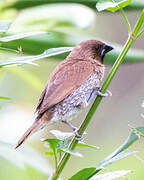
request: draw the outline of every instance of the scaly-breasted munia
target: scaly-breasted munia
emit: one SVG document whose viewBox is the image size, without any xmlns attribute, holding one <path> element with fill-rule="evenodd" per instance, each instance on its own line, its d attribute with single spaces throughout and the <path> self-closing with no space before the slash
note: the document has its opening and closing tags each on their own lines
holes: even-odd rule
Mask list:
<svg viewBox="0 0 144 180">
<path fill-rule="evenodd" d="M 104 75 L 104 66 L 103 62 L 105 54 L 113 49 L 113 48 L 100 41 L 94 40 L 88 40 L 78 44 L 67 57 L 67 58 L 58 65 L 52 74 L 45 88 L 42 93 L 40 98 L 36 109 L 37 113 L 37 117 L 32 125 L 25 133 L 19 141 L 16 146 L 16 148 L 20 146 L 27 138 L 39 129 L 45 126 L 46 124 L 55 122 L 60 121 L 67 123 L 71 116 L 76 113 L 80 109 L 88 105 L 94 95 L 102 95 L 100 91 L 100 83 Z"/>
</svg>

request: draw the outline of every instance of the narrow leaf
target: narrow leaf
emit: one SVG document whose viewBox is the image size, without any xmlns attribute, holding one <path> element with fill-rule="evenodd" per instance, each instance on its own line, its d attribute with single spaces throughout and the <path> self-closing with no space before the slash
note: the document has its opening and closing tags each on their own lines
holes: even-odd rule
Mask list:
<svg viewBox="0 0 144 180">
<path fill-rule="evenodd" d="M 11 100 L 11 98 L 7 97 L 0 96 L 0 99 L 9 100 Z"/>
<path fill-rule="evenodd" d="M 144 136 L 144 126 L 140 126 L 142 127 L 133 128 L 132 126 L 133 132 L 134 132 L 138 135 Z"/>
<path fill-rule="evenodd" d="M 73 178 L 77 178 L 78 177 L 80 179 L 79 177 L 83 177 L 84 179 L 82 180 L 88 180 L 90 176 L 91 178 L 93 174 L 96 174 L 102 169 L 106 166 L 107 166 L 113 163 L 126 157 L 130 155 L 132 155 L 136 153 L 135 151 L 133 152 L 121 152 L 125 150 L 137 140 L 139 139 L 139 137 L 136 133 L 135 134 L 133 130 L 125 142 L 117 149 L 111 154 L 99 163 L 95 169 L 94 168 L 92 173 L 89 173 L 89 176 L 83 176 L 83 173 L 86 173 L 87 169 L 88 169 L 90 168 L 86 168 L 78 172 L 73 176 L 69 179 L 72 180 L 76 180 Z"/>
<path fill-rule="evenodd" d="M 59 48 L 52 48 L 47 50 L 43 53 L 39 55 L 33 56 L 24 56 L 13 58 L 6 60 L 1 60 L 0 63 L 0 67 L 4 67 L 5 65 L 5 67 L 10 66 L 16 66 L 24 64 L 28 64 L 36 60 L 52 56 L 67 52 L 71 51 L 72 49 L 72 47 L 61 47 Z"/>
<path fill-rule="evenodd" d="M 127 0 L 117 1 L 115 0 L 115 2 L 113 2 L 110 0 L 99 0 L 97 4 L 96 5 L 97 10 L 99 11 L 108 10 L 113 12 L 119 10 L 121 8 L 123 8 L 129 5 L 132 1 L 133 0 Z"/>
<path fill-rule="evenodd" d="M 108 161 L 119 154 L 120 153 L 125 150 L 136 141 L 140 138 L 139 137 L 138 135 L 133 132 L 135 131 L 132 131 L 130 135 L 122 145 L 111 154 L 103 160 L 100 164 L 102 164 L 106 162 L 107 161 Z"/>
<path fill-rule="evenodd" d="M 57 149 L 63 150 L 62 151 L 70 154 L 75 156 L 82 157 L 83 157 L 83 155 L 77 152 L 75 152 L 75 151 L 68 148 L 64 148 L 61 147 Z"/>
<path fill-rule="evenodd" d="M 66 152 L 70 154 L 75 156 L 82 157 L 82 155 L 80 153 L 76 152 L 73 150 L 72 150 L 68 147 L 71 141 L 71 140 L 66 141 L 57 139 L 45 139 L 44 141 L 48 143 L 49 147 L 47 148 L 51 148 L 53 151 L 54 152 Z M 59 137 L 62 138 L 62 136 Z"/>
<path fill-rule="evenodd" d="M 3 33 L 7 32 L 7 31 L 10 26 L 12 21 L 10 20 L 0 20 L 0 34 Z"/>
<path fill-rule="evenodd" d="M 8 36 L 0 38 L 0 42 L 7 42 L 20 39 L 33 36 L 41 34 L 45 34 L 47 32 L 30 32 L 26 33 L 23 33 L 10 36 Z"/>
<path fill-rule="evenodd" d="M 92 177 L 96 177 L 92 175 L 96 174 L 106 166 L 111 164 L 130 155 L 137 153 L 135 152 L 129 152 L 123 153 L 123 152 L 114 157 L 106 161 L 102 161 L 96 168 L 85 168 L 81 170 L 71 177 L 69 180 L 80 180 L 78 179 L 87 180 L 94 180 L 96 179 Z M 104 180 L 103 178 L 102 180 Z M 93 178 L 90 178 L 91 177 Z"/>
<path fill-rule="evenodd" d="M 131 4 L 130 3 L 128 7 L 127 5 L 127 9 L 130 10 L 140 10 L 144 8 L 144 1 L 140 0 L 133 0 Z"/>
<path fill-rule="evenodd" d="M 31 38 L 26 38 L 18 40 L 7 42 L 3 42 L 2 45 L 3 48 L 7 48 L 12 49 L 17 51 L 17 48 L 21 46 L 24 53 L 31 54 L 39 54 L 46 50 L 48 48 L 68 46 L 70 46 L 75 45 L 68 41 L 66 40 L 70 38 L 69 37 L 67 34 L 53 31 L 48 31 L 49 34 L 45 34 L 29 37 Z M 144 62 L 144 51 L 142 50 L 132 48 L 128 53 L 125 58 L 125 62 L 123 63 L 125 63 Z M 112 42 L 108 42 L 106 43 L 111 44 L 112 47 L 114 47 L 114 50 L 107 54 L 106 53 L 106 57 L 104 59 L 104 63 L 107 64 L 113 64 L 118 56 L 122 49 L 122 46 L 118 44 L 111 43 Z M 65 58 L 65 55 L 63 55 L 60 53 L 61 54 L 56 54 L 58 58 L 63 59 Z M 71 46 L 70 52 L 73 48 Z M 29 47 L 28 45 L 29 43 Z"/>
<path fill-rule="evenodd" d="M 81 4 L 86 5 L 89 7 L 94 8 L 97 0 L 88 0 L 90 1 L 86 0 L 47 0 L 49 1 L 44 0 L 36 1 L 37 0 L 26 1 L 20 0 L 22 1 L 15 1 L 11 3 L 5 4 L 4 5 L 3 9 L 13 8 L 19 10 L 31 7 L 33 7 L 46 4 L 61 3 L 77 3 Z"/>
<path fill-rule="evenodd" d="M 58 144 L 60 141 L 61 140 L 55 139 L 45 139 L 44 141 L 48 143 L 50 148 L 54 151 L 52 152 L 56 152 L 56 148 Z"/>
<path fill-rule="evenodd" d="M 18 10 L 22 10 L 23 9 L 37 6 L 46 4 L 59 3 L 78 3 L 89 7 L 95 10 L 96 1 L 97 2 L 99 1 L 97 0 L 68 0 L 70 1 L 66 0 L 47 0 L 49 1 L 44 0 L 36 1 L 37 0 L 26 1 L 20 0 L 22 1 L 15 1 L 11 3 L 4 3 L 3 8 L 4 9 L 13 8 Z M 140 10 L 144 8 L 144 2 L 141 0 L 133 0 L 133 2 L 126 7 L 126 9 L 131 10 Z"/>
<path fill-rule="evenodd" d="M 88 179 L 91 175 L 92 174 L 95 172 L 96 168 L 92 167 L 90 168 L 86 168 L 81 170 L 70 178 L 67 180 L 88 180 Z"/>
<path fill-rule="evenodd" d="M 101 162 L 99 164 L 97 167 L 97 169 L 102 169 L 107 166 L 111 164 L 124 158 L 130 155 L 132 155 L 136 153 L 136 151 L 132 151 L 134 152 L 122 152 L 115 156 L 109 159 L 105 159 Z"/>
<path fill-rule="evenodd" d="M 131 170 L 122 170 L 120 171 L 116 171 L 110 172 L 103 174 L 95 175 L 91 178 L 88 180 L 111 180 L 116 179 L 122 177 L 131 172 Z"/>
<path fill-rule="evenodd" d="M 95 150 L 99 149 L 99 147 L 92 145 L 87 144 L 82 142 L 78 142 L 77 146 L 81 147 L 85 147 L 93 149 L 97 149 Z"/>
</svg>

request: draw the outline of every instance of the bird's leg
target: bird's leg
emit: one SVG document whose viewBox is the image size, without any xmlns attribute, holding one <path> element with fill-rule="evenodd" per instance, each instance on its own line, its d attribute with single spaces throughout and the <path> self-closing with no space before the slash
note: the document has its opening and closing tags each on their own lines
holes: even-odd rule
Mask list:
<svg viewBox="0 0 144 180">
<path fill-rule="evenodd" d="M 87 101 L 88 105 L 94 97 L 94 96 L 99 95 L 97 96 L 107 97 L 108 95 L 112 96 L 112 93 L 108 90 L 107 89 L 106 93 L 104 93 L 100 92 L 100 88 L 101 89 L 99 86 L 98 88 L 94 89 L 91 93 Z"/>
<path fill-rule="evenodd" d="M 82 136 L 78 134 L 78 128 L 77 128 L 70 123 L 66 121 L 63 120 L 62 122 L 69 126 L 73 131 L 75 136 L 76 136 L 78 141 L 83 141 L 83 137 Z"/>
<path fill-rule="evenodd" d="M 70 123 L 66 121 L 63 120 L 62 122 L 69 126 L 74 132 L 77 128 Z"/>
</svg>

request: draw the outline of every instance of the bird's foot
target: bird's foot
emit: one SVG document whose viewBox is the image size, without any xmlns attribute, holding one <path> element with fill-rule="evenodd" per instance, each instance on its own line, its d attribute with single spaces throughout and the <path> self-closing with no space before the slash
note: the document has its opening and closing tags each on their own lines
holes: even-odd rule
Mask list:
<svg viewBox="0 0 144 180">
<path fill-rule="evenodd" d="M 61 121 L 66 124 L 72 129 L 74 134 L 76 137 L 78 141 L 83 141 L 85 139 L 80 135 L 78 133 L 78 128 L 77 128 L 68 122 L 66 121 Z"/>
<path fill-rule="evenodd" d="M 75 129 L 74 134 L 77 140 L 83 142 L 84 140 L 83 136 L 79 135 L 78 130 L 79 129 Z"/>
<path fill-rule="evenodd" d="M 104 93 L 100 92 L 101 88 L 99 87 L 98 87 L 92 91 L 87 101 L 87 103 L 88 105 L 91 101 L 96 95 L 104 97 L 111 96 L 112 96 L 112 93 L 108 90 L 107 89 L 106 93 Z"/>
<path fill-rule="evenodd" d="M 95 94 L 103 97 L 112 96 L 112 93 L 108 90 L 107 89 L 106 93 L 103 93 L 99 91 L 96 91 Z"/>
</svg>

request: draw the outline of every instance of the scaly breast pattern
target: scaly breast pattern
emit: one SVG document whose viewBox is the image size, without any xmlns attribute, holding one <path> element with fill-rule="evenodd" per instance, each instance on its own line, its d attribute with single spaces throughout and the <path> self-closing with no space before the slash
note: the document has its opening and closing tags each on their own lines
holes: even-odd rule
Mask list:
<svg viewBox="0 0 144 180">
<path fill-rule="evenodd" d="M 53 111 L 54 111 L 52 121 L 64 120 L 68 118 L 74 114 L 78 112 L 78 105 L 79 105 L 83 102 L 87 101 L 89 97 L 93 90 L 94 89 L 98 87 L 102 78 L 104 69 L 100 69 L 103 71 L 101 72 L 96 72 L 91 75 L 83 84 L 76 89 L 67 97 L 62 101 L 56 105 L 54 106 Z"/>
</svg>

